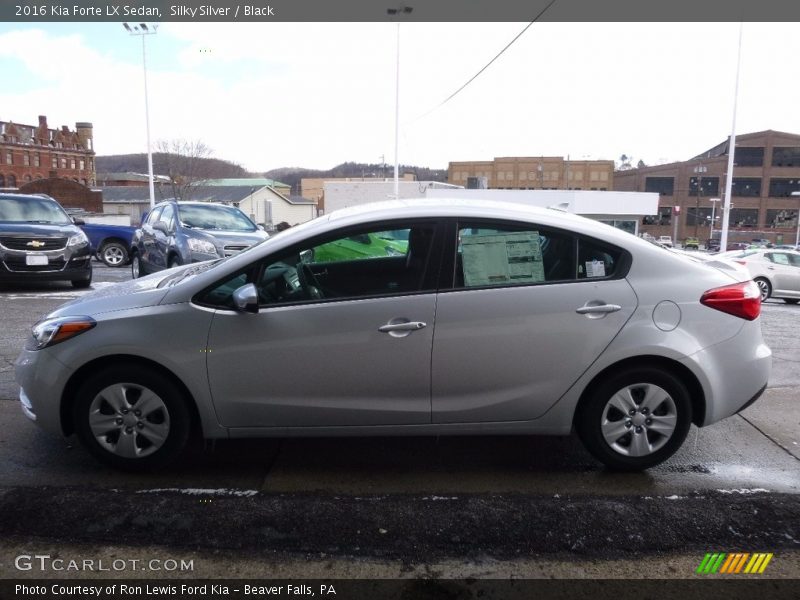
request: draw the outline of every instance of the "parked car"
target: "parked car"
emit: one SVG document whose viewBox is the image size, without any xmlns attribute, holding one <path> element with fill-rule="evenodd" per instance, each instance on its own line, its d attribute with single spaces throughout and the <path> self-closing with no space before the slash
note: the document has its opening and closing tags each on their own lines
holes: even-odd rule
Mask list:
<svg viewBox="0 0 800 600">
<path fill-rule="evenodd" d="M 689 237 L 684 240 L 683 247 L 685 249 L 690 249 L 699 250 L 699 240 L 694 237 Z"/>
<path fill-rule="evenodd" d="M 671 236 L 659 236 L 658 241 L 658 243 L 664 246 L 671 247 L 673 246 L 673 242 Z"/>
<path fill-rule="evenodd" d="M 762 302 L 771 297 L 782 299 L 788 304 L 797 304 L 800 300 L 800 252 L 789 250 L 783 250 L 756 248 L 742 251 L 741 253 L 733 255 L 729 258 L 746 267 L 753 279 L 759 286 Z"/>
<path fill-rule="evenodd" d="M 129 263 L 131 243 L 137 228 L 131 226 L 84 223 L 81 228 L 89 239 L 92 251 L 102 262 L 111 267 L 120 267 Z"/>
<path fill-rule="evenodd" d="M 712 252 L 719 252 L 721 248 L 721 243 L 719 239 L 715 238 L 710 238 L 706 240 L 705 247 L 707 251 Z"/>
<path fill-rule="evenodd" d="M 744 242 L 732 242 L 727 244 L 726 251 L 743 250 L 748 248 L 751 244 Z"/>
<path fill-rule="evenodd" d="M 199 262 L 230 256 L 268 238 L 267 233 L 256 225 L 238 208 L 221 204 L 204 202 L 185 202 L 167 201 L 158 204 L 150 211 L 142 225 L 134 234 L 131 245 L 132 277 L 137 278 L 146 274 L 184 264 Z"/>
<path fill-rule="evenodd" d="M 75 288 L 86 288 L 91 285 L 92 277 L 91 252 L 88 238 L 76 224 L 82 222 L 73 220 L 53 197 L 42 195 L 12 194 L 2 193 L 0 197 L 0 281 L 28 282 L 33 281 L 70 281 Z"/>
<path fill-rule="evenodd" d="M 56 309 L 36 325 L 15 365 L 23 413 L 50 432 L 76 435 L 99 460 L 123 469 L 145 469 L 166 463 L 181 451 L 195 425 L 206 438 L 315 435 L 567 434 L 574 429 L 592 454 L 613 469 L 640 470 L 667 460 L 682 444 L 692 423 L 703 427 L 737 413 L 755 401 L 767 386 L 772 354 L 761 338 L 759 288 L 747 277 L 680 256 L 610 226 L 561 211 L 506 203 L 449 200 L 441 204 L 425 200 L 368 204 L 338 211 L 292 228 L 240 254 L 118 284 Z M 316 263 L 315 250 L 343 239 L 389 231 L 407 242 L 407 253 Z"/>
</svg>

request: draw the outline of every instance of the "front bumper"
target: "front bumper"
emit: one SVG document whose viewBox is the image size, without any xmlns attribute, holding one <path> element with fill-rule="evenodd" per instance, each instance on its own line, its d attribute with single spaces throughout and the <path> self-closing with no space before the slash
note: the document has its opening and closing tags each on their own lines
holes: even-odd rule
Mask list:
<svg viewBox="0 0 800 600">
<path fill-rule="evenodd" d="M 20 388 L 19 398 L 23 412 L 26 416 L 48 431 L 60 435 L 64 434 L 61 421 L 61 402 L 63 391 L 73 371 L 56 359 L 48 349 L 34 351 L 30 350 L 23 350 L 19 355 L 15 363 L 15 379 Z"/>
<path fill-rule="evenodd" d="M 0 250 L 0 281 L 12 281 L 16 282 L 35 281 L 78 281 L 90 279 L 91 273 L 91 260 L 92 256 L 88 244 L 73 250 L 66 248 L 52 251 L 38 252 L 30 252 L 7 249 Z M 27 264 L 27 256 L 46 257 L 46 263 L 33 265 Z"/>
</svg>

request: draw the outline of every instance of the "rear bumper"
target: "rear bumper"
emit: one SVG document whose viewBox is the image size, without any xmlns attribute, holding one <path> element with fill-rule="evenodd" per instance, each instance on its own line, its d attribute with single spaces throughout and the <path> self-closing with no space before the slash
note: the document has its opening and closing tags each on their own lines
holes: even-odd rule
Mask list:
<svg viewBox="0 0 800 600">
<path fill-rule="evenodd" d="M 719 344 L 709 347 L 686 358 L 682 362 L 698 376 L 705 394 L 705 417 L 701 425 L 706 426 L 738 413 L 753 404 L 762 394 L 767 386 L 772 367 L 772 353 L 769 347 L 764 343 L 761 334 L 760 319 L 752 322 L 748 322 L 736 336 Z"/>
</svg>

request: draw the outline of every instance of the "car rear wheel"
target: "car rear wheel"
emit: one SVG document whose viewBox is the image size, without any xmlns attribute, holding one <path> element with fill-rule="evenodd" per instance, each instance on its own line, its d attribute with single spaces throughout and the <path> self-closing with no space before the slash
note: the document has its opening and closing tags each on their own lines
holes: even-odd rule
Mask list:
<svg viewBox="0 0 800 600">
<path fill-rule="evenodd" d="M 90 377 L 79 389 L 73 411 L 75 429 L 81 441 L 93 455 L 106 464 L 125 470 L 144 470 L 164 466 L 176 458 L 186 445 L 190 428 L 190 415 L 184 395 L 175 383 L 161 373 L 149 368 L 134 365 L 107 368 Z"/>
<path fill-rule="evenodd" d="M 128 262 L 128 250 L 122 243 L 112 241 L 103 245 L 98 254 L 102 262 L 111 267 L 120 267 Z"/>
<path fill-rule="evenodd" d="M 771 284 L 767 279 L 763 278 L 757 278 L 753 281 L 755 281 L 759 288 L 761 296 L 761 301 L 763 302 L 767 300 L 771 296 L 772 292 Z"/>
<path fill-rule="evenodd" d="M 581 440 L 592 455 L 611 469 L 626 471 L 637 471 L 657 465 L 674 454 L 686 438 L 691 422 L 692 409 L 689 394 L 682 382 L 668 371 L 659 368 L 642 367 L 614 375 L 599 384 L 579 409 L 575 424 Z"/>
</svg>

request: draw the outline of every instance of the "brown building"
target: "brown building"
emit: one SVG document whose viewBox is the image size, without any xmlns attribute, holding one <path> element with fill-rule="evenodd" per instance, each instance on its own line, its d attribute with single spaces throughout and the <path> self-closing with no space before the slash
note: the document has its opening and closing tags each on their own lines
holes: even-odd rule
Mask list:
<svg viewBox="0 0 800 600">
<path fill-rule="evenodd" d="M 0 188 L 19 188 L 28 183 L 41 179 L 52 178 L 67 179 L 85 186 L 94 186 L 96 182 L 92 123 L 77 122 L 75 132 L 64 126 L 59 129 L 49 129 L 46 116 L 39 116 L 39 125 L 26 125 L 9 122 L 0 121 Z"/>
<path fill-rule="evenodd" d="M 489 189 L 512 189 L 591 190 L 605 191 L 614 189 L 614 162 L 610 160 L 566 160 L 560 157 L 498 157 L 491 161 L 450 162 L 448 168 L 448 183 L 468 187 L 485 187 Z"/>
<path fill-rule="evenodd" d="M 737 136 L 732 187 L 729 237 L 730 241 L 743 241 L 755 238 L 765 238 L 778 243 L 794 243 L 800 197 L 792 197 L 791 192 L 800 191 L 800 135 L 769 130 Z M 713 212 L 715 237 L 719 237 L 722 220 L 721 206 L 724 199 L 728 159 L 729 139 L 688 161 L 614 172 L 615 190 L 658 192 L 660 196 L 658 216 L 644 218 L 641 230 L 655 236 L 664 235 L 677 236 L 677 241 L 694 236 L 702 241 L 710 237 Z"/>
</svg>

